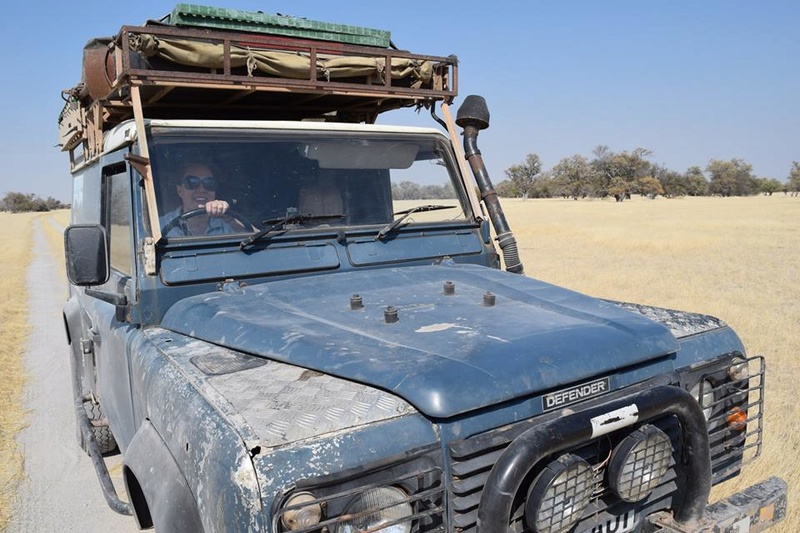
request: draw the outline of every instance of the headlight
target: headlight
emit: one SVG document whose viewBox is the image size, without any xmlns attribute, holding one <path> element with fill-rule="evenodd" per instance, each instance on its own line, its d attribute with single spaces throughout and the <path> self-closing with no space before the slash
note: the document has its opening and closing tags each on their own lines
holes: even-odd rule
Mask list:
<svg viewBox="0 0 800 533">
<path fill-rule="evenodd" d="M 403 521 L 403 519 L 412 515 L 412 508 L 408 500 L 408 495 L 401 489 L 394 487 L 379 487 L 367 491 L 355 497 L 346 507 L 342 516 L 343 520 L 336 527 L 336 533 L 359 533 L 363 532 L 400 533 L 409 533 L 411 529 L 411 520 Z"/>
<path fill-rule="evenodd" d="M 623 501 L 630 502 L 637 502 L 645 498 L 660 482 L 668 468 L 672 452 L 672 447 L 669 437 L 659 429 L 651 425 L 645 425 L 625 438 L 613 451 L 609 465 L 609 482 L 612 488 Z"/>
<path fill-rule="evenodd" d="M 281 518 L 283 526 L 290 531 L 292 531 L 314 526 L 320 522 L 322 514 L 321 504 L 315 502 L 315 498 L 311 493 L 305 492 L 300 492 L 293 495 L 289 498 L 284 506 L 285 510 Z"/>
<path fill-rule="evenodd" d="M 741 358 L 737 357 L 732 360 L 731 365 L 728 369 L 727 373 L 730 379 L 736 382 L 745 380 L 749 378 L 749 364 Z"/>
<path fill-rule="evenodd" d="M 590 464 L 578 456 L 566 454 L 551 462 L 537 477 L 533 484 L 526 506 L 525 514 L 528 524 L 538 533 L 559 533 L 567 531 L 579 521 L 592 495 L 594 484 L 594 475 Z"/>
<path fill-rule="evenodd" d="M 712 414 L 715 397 L 714 396 L 714 385 L 708 380 L 702 380 L 691 388 L 690 393 L 698 402 L 702 408 L 704 416 L 707 422 Z"/>
</svg>

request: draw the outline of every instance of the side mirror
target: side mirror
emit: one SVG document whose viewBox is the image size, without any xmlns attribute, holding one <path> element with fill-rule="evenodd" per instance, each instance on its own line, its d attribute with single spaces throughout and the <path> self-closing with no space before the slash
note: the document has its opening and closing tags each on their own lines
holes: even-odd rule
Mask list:
<svg viewBox="0 0 800 533">
<path fill-rule="evenodd" d="M 82 286 L 102 285 L 108 281 L 110 272 L 107 238 L 105 229 L 99 225 L 71 225 L 64 231 L 64 239 L 67 277 L 72 284 Z"/>
</svg>

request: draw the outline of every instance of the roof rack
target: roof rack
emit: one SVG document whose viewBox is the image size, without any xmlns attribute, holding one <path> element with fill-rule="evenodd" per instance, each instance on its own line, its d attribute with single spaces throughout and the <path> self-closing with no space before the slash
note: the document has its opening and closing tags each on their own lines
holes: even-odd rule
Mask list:
<svg viewBox="0 0 800 533">
<path fill-rule="evenodd" d="M 63 94 L 66 103 L 59 118 L 61 150 L 72 152 L 81 147 L 83 161 L 94 159 L 102 150 L 102 133 L 123 121 L 134 117 L 134 109 L 139 106 L 145 118 L 285 120 L 311 119 L 350 122 L 374 122 L 379 113 L 403 107 L 428 107 L 439 101 L 450 104 L 457 93 L 457 59 L 453 56 L 446 57 L 422 55 L 393 49 L 248 32 L 239 32 L 149 23 L 145 26 L 123 26 L 115 38 L 91 40 L 84 50 L 84 70 L 82 83 Z"/>
</svg>

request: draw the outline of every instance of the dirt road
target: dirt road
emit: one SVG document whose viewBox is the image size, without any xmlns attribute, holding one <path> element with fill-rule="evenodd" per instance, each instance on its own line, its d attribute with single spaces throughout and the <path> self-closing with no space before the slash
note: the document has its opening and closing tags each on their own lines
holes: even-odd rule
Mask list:
<svg viewBox="0 0 800 533">
<path fill-rule="evenodd" d="M 25 394 L 25 406 L 28 411 L 27 426 L 17 437 L 25 462 L 25 479 L 17 492 L 13 516 L 7 532 L 117 532 L 138 531 L 133 518 L 116 514 L 106 504 L 89 457 L 77 446 L 67 346 L 60 312 L 66 298 L 66 286 L 43 232 L 41 224 L 52 222 L 44 218 L 34 224 L 34 256 L 28 273 L 29 307 L 32 329 L 29 343 L 24 353 L 28 382 Z M 109 462 L 118 492 L 125 497 L 120 477 L 119 459 L 111 458 Z"/>
</svg>

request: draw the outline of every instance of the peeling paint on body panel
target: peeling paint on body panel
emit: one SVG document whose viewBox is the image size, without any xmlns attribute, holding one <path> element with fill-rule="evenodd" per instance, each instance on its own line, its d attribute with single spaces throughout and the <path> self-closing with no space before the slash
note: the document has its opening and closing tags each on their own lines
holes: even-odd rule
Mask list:
<svg viewBox="0 0 800 533">
<path fill-rule="evenodd" d="M 249 458 L 245 456 L 240 461 L 237 468 L 233 472 L 232 481 L 251 493 L 255 497 L 259 497 L 259 489 L 257 480 L 254 474 L 254 470 L 252 462 Z"/>
<path fill-rule="evenodd" d="M 726 323 L 715 317 L 702 314 L 669 309 L 624 302 L 605 300 L 621 308 L 642 315 L 669 328 L 673 335 L 678 339 L 720 328 L 725 327 Z"/>
<path fill-rule="evenodd" d="M 453 328 L 461 327 L 457 325 L 452 323 L 442 323 L 440 324 L 433 324 L 426 326 L 421 327 L 415 330 L 415 332 L 420 333 L 425 333 L 443 331 Z"/>
</svg>

